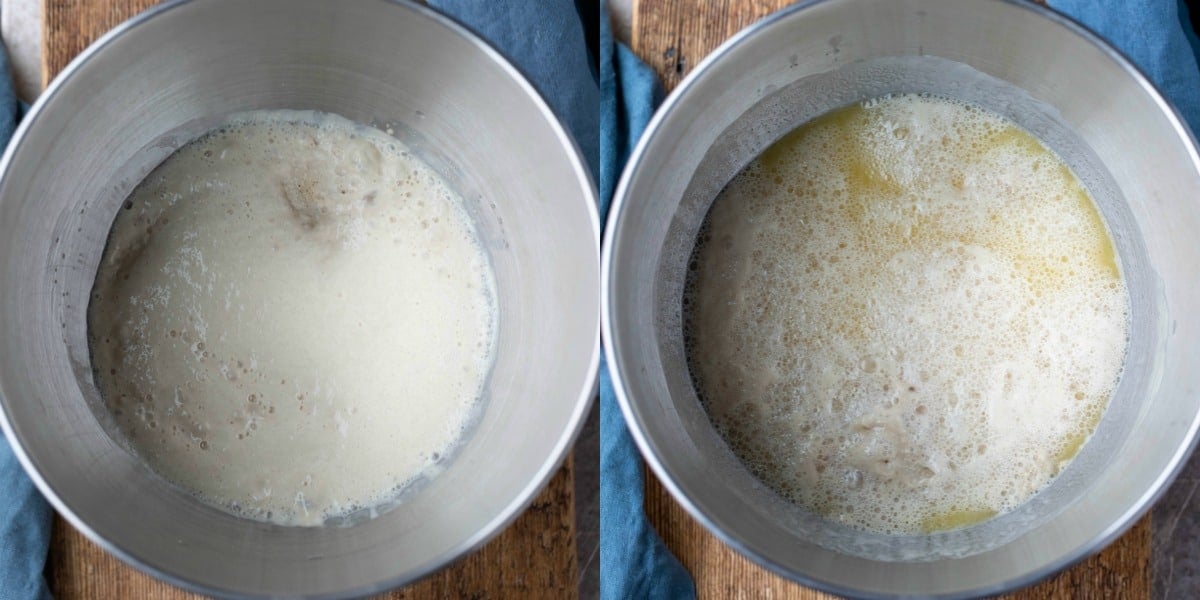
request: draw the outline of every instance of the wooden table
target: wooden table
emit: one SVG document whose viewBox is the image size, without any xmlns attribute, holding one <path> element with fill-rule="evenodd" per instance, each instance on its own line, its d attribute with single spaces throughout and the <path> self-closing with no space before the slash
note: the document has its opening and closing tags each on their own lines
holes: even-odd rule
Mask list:
<svg viewBox="0 0 1200 600">
<path fill-rule="evenodd" d="M 507 598 L 574 598 L 579 595 L 574 505 L 573 458 L 569 458 L 526 512 L 488 545 L 448 568 L 413 585 L 379 596 L 391 599 L 462 598 L 492 599 Z M 142 574 L 97 547 L 60 518 L 56 518 L 46 575 L 57 600 L 132 600 L 151 599 L 174 600 L 200 598 Z M 43 87 L 87 45 L 120 22 L 155 4 L 155 0 L 43 0 Z"/>
<path fill-rule="evenodd" d="M 635 53 L 656 70 L 669 93 L 697 63 L 725 40 L 760 18 L 790 4 L 789 0 L 634 0 L 630 43 Z M 830 598 L 825 594 L 799 586 L 774 575 L 744 559 L 707 532 L 674 501 L 648 469 L 645 509 L 652 523 L 694 578 L 700 599 L 749 598 L 795 599 Z M 1144 599 L 1150 596 L 1151 527 L 1148 515 L 1125 535 L 1098 555 L 1040 584 L 1013 594 L 1009 598 L 1097 598 Z"/>
</svg>

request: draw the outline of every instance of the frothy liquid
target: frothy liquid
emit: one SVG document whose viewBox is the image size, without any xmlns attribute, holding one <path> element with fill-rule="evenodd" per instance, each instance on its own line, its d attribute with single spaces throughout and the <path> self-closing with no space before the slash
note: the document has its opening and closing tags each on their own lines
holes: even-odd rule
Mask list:
<svg viewBox="0 0 1200 600">
<path fill-rule="evenodd" d="M 907 94 L 879 99 L 830 113 L 792 132 L 749 165 L 716 199 L 695 252 L 686 300 L 690 368 L 713 424 L 755 475 L 795 503 L 857 528 L 899 534 L 944 530 L 981 521 L 1021 504 L 1046 485 L 1076 453 L 1098 423 L 1118 380 L 1127 340 L 1128 296 L 1106 227 L 1084 187 L 1062 161 L 1023 129 L 974 105 Z"/>
<path fill-rule="evenodd" d="M 279 112 L 251 113 L 177 151 L 146 178 L 128 199 L 113 226 L 89 305 L 89 331 L 97 382 L 110 411 L 133 449 L 162 475 L 235 514 L 287 524 L 312 524 L 387 500 L 419 475 L 432 471 L 459 440 L 473 413 L 491 357 L 495 316 L 492 274 L 461 202 L 432 171 L 392 137 L 330 114 Z"/>
</svg>

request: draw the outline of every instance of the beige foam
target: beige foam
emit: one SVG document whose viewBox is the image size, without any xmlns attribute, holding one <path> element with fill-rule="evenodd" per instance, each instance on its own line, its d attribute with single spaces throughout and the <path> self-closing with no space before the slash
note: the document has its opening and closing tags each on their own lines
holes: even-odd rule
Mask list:
<svg viewBox="0 0 1200 600">
<path fill-rule="evenodd" d="M 960 526 L 1012 509 L 1043 488 L 1076 452 L 1098 422 L 1116 385 L 1126 346 L 1128 297 L 1106 226 L 1085 189 L 1061 161 L 1024 130 L 976 106 L 938 98 L 908 95 L 881 98 L 831 113 L 789 134 L 740 173 L 714 203 L 694 259 L 695 275 L 689 285 L 687 327 L 690 365 L 713 423 L 753 472 L 791 500 L 855 527 L 891 533 L 909 533 Z"/>
<path fill-rule="evenodd" d="M 494 295 L 491 271 L 460 201 L 432 171 L 392 137 L 332 115 L 255 112 L 181 149 L 148 176 L 132 194 L 117 219 L 102 261 L 89 311 L 94 364 L 100 389 L 132 447 L 160 473 L 214 503 L 241 515 L 288 524 L 318 524 L 327 518 L 383 502 L 422 473 L 430 473 L 459 440 L 476 405 L 493 347 Z"/>
</svg>

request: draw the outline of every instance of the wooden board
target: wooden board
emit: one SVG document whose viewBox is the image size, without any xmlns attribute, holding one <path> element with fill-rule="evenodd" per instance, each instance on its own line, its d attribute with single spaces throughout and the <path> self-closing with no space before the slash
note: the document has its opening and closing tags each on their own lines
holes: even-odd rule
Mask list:
<svg viewBox="0 0 1200 600">
<path fill-rule="evenodd" d="M 573 460 L 570 456 L 530 508 L 496 538 L 476 552 L 444 570 L 413 585 L 379 596 L 388 599 L 477 598 L 482 599 L 525 598 L 575 598 L 579 595 L 574 503 Z M 143 599 L 179 600 L 201 598 L 144 575 L 100 549 L 60 518 L 56 517 L 46 575 L 56 600 L 110 600 Z M 92 41 L 124 20 L 154 4 L 156 0 L 43 0 L 43 87 Z"/>
<path fill-rule="evenodd" d="M 634 0 L 631 45 L 635 53 L 656 70 L 669 93 L 691 69 L 726 39 L 758 19 L 789 4 L 787 0 Z M 728 548 L 690 517 L 647 469 L 646 509 L 652 523 L 694 577 L 700 599 L 722 598 L 826 599 L 832 597 L 784 580 L 755 565 Z M 1150 596 L 1151 526 L 1148 514 L 1129 532 L 1101 553 L 1045 582 L 1013 594 L 1009 598 L 1024 600 L 1051 598 L 1099 598 L 1144 599 Z"/>
<path fill-rule="evenodd" d="M 382 600 L 417 600 L 455 598 L 492 599 L 562 599 L 578 597 L 572 479 L 573 461 L 569 458 L 546 488 L 514 524 L 482 548 L 446 569 L 412 585 L 378 596 Z M 128 599 L 199 600 L 202 596 L 186 592 L 137 571 L 98 547 L 56 515 L 47 567 L 48 582 L 56 600 L 124 600 Z"/>
<path fill-rule="evenodd" d="M 730 549 L 693 519 L 670 495 L 647 468 L 645 508 L 653 525 L 684 566 L 692 573 L 700 600 L 734 598 L 769 598 L 779 600 L 833 600 L 833 596 L 792 583 L 761 568 Z M 1029 600 L 1091 598 L 1144 600 L 1150 597 L 1151 522 L 1148 514 L 1123 536 L 1098 555 L 1046 581 L 1007 596 L 1007 600 Z"/>
</svg>

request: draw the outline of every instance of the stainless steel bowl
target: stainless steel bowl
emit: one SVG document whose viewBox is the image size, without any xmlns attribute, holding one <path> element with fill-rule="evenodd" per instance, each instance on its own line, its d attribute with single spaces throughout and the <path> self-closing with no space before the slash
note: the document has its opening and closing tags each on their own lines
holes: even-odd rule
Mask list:
<svg viewBox="0 0 1200 600">
<path fill-rule="evenodd" d="M 1200 156 L 1181 119 L 1136 69 L 1106 44 L 1065 18 L 1029 3 L 983 0 L 832 0 L 802 3 L 740 33 L 705 60 L 666 101 L 636 149 L 618 187 L 602 253 L 604 331 L 617 394 L 638 445 L 659 478 L 689 512 L 731 546 L 764 566 L 807 585 L 854 596 L 961 596 L 996 593 L 1034 581 L 1101 549 L 1142 515 L 1175 474 L 1194 444 L 1200 412 L 1200 202 Z M 859 532 L 796 508 L 754 478 L 718 436 L 696 398 L 685 359 L 681 331 L 681 293 L 697 230 L 717 192 L 758 153 L 797 125 L 838 106 L 893 92 L 930 92 L 970 100 L 1020 123 L 1058 152 L 1090 188 L 1113 232 L 1131 292 L 1132 329 L 1125 374 L 1095 435 L 1050 487 L 1019 508 L 994 520 L 959 530 L 919 536 L 889 536 Z"/>
<path fill-rule="evenodd" d="M 593 395 L 599 351 L 599 232 L 593 183 L 571 139 L 532 87 L 501 56 L 466 30 L 423 6 L 379 0 L 206 0 L 161 6 L 111 32 L 72 63 L 27 116 L 3 160 L 0 188 L 0 380 L 4 427 L 26 468 L 57 509 L 94 541 L 136 566 L 184 587 L 221 595 L 332 597 L 381 591 L 432 572 L 489 539 L 515 517 L 551 476 L 571 444 Z M 498 352 L 486 386 L 483 411 L 471 435 L 442 474 L 423 485 L 389 513 L 350 525 L 293 529 L 243 520 L 207 506 L 159 478 L 108 435 L 100 399 L 93 383 L 85 332 L 85 307 L 110 225 L 123 199 L 145 174 L 172 151 L 235 112 L 269 108 L 315 109 L 391 128 L 464 196 L 496 271 L 499 312 Z"/>
</svg>

